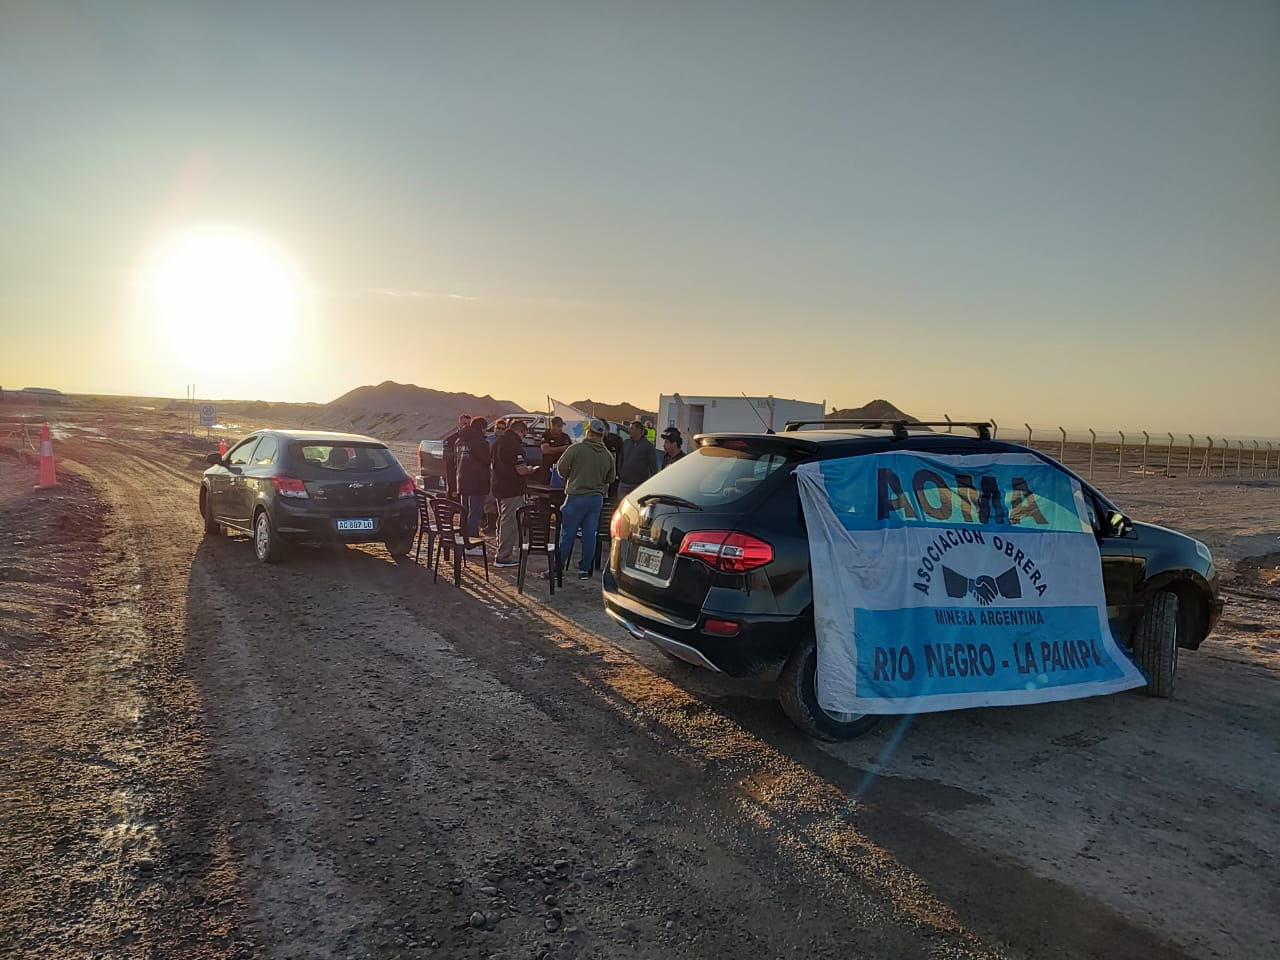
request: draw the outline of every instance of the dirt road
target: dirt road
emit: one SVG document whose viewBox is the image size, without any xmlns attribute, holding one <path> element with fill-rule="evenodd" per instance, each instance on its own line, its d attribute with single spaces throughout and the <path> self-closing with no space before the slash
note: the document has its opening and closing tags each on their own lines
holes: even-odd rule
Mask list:
<svg viewBox="0 0 1280 960">
<path fill-rule="evenodd" d="M 86 479 L 44 504 L 14 487 L 0 498 L 0 544 L 21 540 L 4 581 L 0 723 L 0 956 L 192 957 L 1274 957 L 1278 952 L 1280 719 L 1276 558 L 1240 562 L 1225 630 L 1184 660 L 1179 699 L 1162 703 L 1128 695 L 1033 708 L 937 715 L 839 747 L 822 747 L 793 732 L 764 689 L 688 671 L 621 637 L 601 618 L 597 591 L 573 582 L 552 600 L 539 585 L 522 597 L 505 571 L 458 589 L 412 563 L 394 564 L 382 549 L 297 550 L 283 566 L 258 566 L 246 537 L 203 537 L 194 505 L 200 458 L 183 444 L 95 441 L 82 433 L 64 445 L 63 459 Z M 42 544 L 62 516 L 79 522 L 77 546 L 50 551 Z M 1276 526 L 1275 483 L 1260 510 Z"/>
</svg>

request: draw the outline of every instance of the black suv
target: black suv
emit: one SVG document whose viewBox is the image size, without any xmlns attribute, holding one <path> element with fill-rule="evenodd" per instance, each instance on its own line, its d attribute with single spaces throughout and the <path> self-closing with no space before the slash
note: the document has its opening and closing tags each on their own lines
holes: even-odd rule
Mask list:
<svg viewBox="0 0 1280 960">
<path fill-rule="evenodd" d="M 871 729 L 878 717 L 828 713 L 818 706 L 815 685 L 816 653 L 808 539 L 794 470 L 800 463 L 897 450 L 936 454 L 1028 453 L 1028 447 L 989 439 L 988 424 L 967 424 L 978 436 L 929 431 L 927 424 L 826 420 L 818 430 L 791 423 L 782 434 L 715 434 L 696 437 L 696 450 L 630 493 L 613 515 L 611 549 L 603 587 L 605 610 L 634 636 L 648 640 L 673 658 L 733 676 L 778 680 L 780 700 L 789 717 L 806 732 L 825 739 L 847 739 Z M 1029 451 L 1080 482 L 1101 552 L 1102 573 L 1113 635 L 1129 646 L 1148 678 L 1147 693 L 1167 697 L 1172 691 L 1179 647 L 1195 650 L 1211 630 L 1221 610 L 1214 565 L 1208 548 L 1192 538 L 1160 527 L 1133 522 L 1103 495 L 1051 457 Z"/>
<path fill-rule="evenodd" d="M 418 511 L 414 483 L 392 452 L 380 441 L 364 436 L 323 432 L 266 430 L 255 433 L 236 444 L 226 455 L 208 454 L 209 469 L 203 475 L 198 501 L 207 535 L 229 527 L 252 535 L 257 558 L 266 563 L 279 559 L 285 543 L 298 541 L 356 543 L 383 542 L 395 558 L 409 553 L 418 529 Z"/>
</svg>

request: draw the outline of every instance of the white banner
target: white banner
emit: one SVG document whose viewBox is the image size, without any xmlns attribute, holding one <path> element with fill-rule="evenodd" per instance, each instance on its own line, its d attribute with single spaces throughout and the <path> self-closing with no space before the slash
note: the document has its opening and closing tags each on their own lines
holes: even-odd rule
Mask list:
<svg viewBox="0 0 1280 960">
<path fill-rule="evenodd" d="M 810 546 L 818 652 L 817 691 L 821 706 L 833 712 L 895 714 L 1050 701 L 1111 693 L 1145 684 L 1144 676 L 1113 639 L 1107 617 L 1098 545 L 1085 511 L 1083 490 L 1071 476 L 1030 454 L 1005 453 L 975 456 L 936 456 L 900 451 L 804 464 L 796 470 Z"/>
<path fill-rule="evenodd" d="M 551 406 L 550 415 L 561 417 L 564 421 L 565 432 L 576 439 L 581 439 L 585 434 L 587 424 L 592 417 L 578 408 L 548 397 Z"/>
</svg>

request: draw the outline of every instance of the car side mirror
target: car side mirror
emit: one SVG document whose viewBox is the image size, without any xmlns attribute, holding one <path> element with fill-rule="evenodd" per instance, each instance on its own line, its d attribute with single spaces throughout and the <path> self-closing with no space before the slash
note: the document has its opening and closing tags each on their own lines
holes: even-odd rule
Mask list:
<svg viewBox="0 0 1280 960">
<path fill-rule="evenodd" d="M 221 465 L 223 461 L 221 457 L 217 452 L 207 454 L 206 458 L 206 462 L 211 465 Z"/>
<path fill-rule="evenodd" d="M 1132 520 L 1119 511 L 1113 510 L 1108 512 L 1107 517 L 1107 530 L 1109 536 L 1118 537 L 1124 536 L 1132 532 L 1133 528 Z"/>
</svg>

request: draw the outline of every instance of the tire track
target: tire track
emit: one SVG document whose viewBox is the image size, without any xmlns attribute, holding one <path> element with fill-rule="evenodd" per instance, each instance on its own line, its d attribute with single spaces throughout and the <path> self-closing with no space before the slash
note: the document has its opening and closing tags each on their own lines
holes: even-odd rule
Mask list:
<svg viewBox="0 0 1280 960">
<path fill-rule="evenodd" d="M 531 597 L 519 598 L 503 578 L 461 590 L 371 549 L 301 550 L 283 566 L 260 567 L 244 537 L 202 537 L 188 472 L 123 445 L 98 466 L 135 538 L 152 665 L 151 720 L 174 733 L 170 750 L 155 746 L 157 857 L 174 876 L 146 930 L 154 942 L 177 943 L 175 906 L 186 902 L 200 918 L 202 891 L 215 888 L 213 917 L 223 912 L 222 944 L 258 942 L 267 955 L 480 956 L 742 957 L 774 955 L 900 957 L 1183 957 L 1175 947 L 1089 898 L 952 839 L 915 812 L 971 799 L 932 784 L 881 780 L 873 800 L 851 801 L 862 777 L 765 717 L 689 691 Z M 200 956 L 210 942 L 198 923 L 189 943 L 166 955 Z"/>
</svg>

